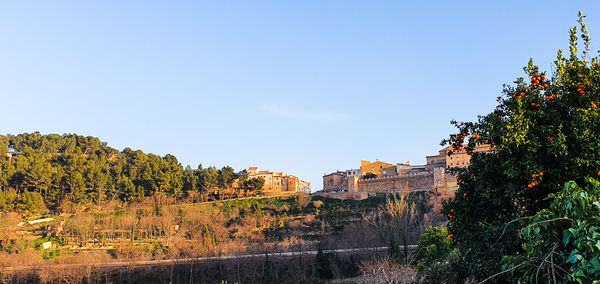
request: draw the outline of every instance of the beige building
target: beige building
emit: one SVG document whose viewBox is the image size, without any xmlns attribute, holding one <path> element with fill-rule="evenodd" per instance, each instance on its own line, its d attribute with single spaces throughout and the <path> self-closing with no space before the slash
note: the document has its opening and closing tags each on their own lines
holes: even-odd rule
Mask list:
<svg viewBox="0 0 600 284">
<path fill-rule="evenodd" d="M 431 168 L 436 167 L 466 167 L 469 165 L 471 156 L 468 152 L 463 149 L 457 151 L 453 151 L 452 155 L 448 156 L 448 152 L 450 151 L 450 147 L 445 147 L 436 155 L 430 156 L 426 156 L 427 166 Z M 474 152 L 486 152 L 490 150 L 490 146 L 485 144 L 480 144 L 475 147 Z"/>
<path fill-rule="evenodd" d="M 311 193 L 311 184 L 307 182 L 301 180 L 295 176 L 286 174 L 282 172 L 261 171 L 256 167 L 250 167 L 248 170 L 248 178 L 263 178 L 265 182 L 263 190 L 269 192 L 300 192 Z"/>
</svg>

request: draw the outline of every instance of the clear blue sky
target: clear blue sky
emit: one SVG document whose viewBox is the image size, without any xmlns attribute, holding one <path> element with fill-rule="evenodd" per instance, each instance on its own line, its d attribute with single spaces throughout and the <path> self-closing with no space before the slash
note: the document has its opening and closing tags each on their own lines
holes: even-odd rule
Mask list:
<svg viewBox="0 0 600 284">
<path fill-rule="evenodd" d="M 322 189 L 322 173 L 359 167 L 361 159 L 400 162 L 424 163 L 424 157 L 440 149 L 439 142 L 454 130 L 449 125 L 450 119 L 471 120 L 492 110 L 503 85 L 523 74 L 522 68 L 531 56 L 543 69 L 549 70 L 559 48 L 567 49 L 568 28 L 575 26 L 579 9 L 586 14 L 594 51 L 600 45 L 600 5 L 595 1 L 434 1 L 342 1 L 5 1 L 0 4 L 0 133 L 11 134 L 39 131 L 43 133 L 73 133 L 95 136 L 117 149 L 129 147 L 161 155 L 175 154 L 183 165 L 232 166 L 237 170 L 252 166 L 295 174 L 313 183 L 313 190 Z"/>
</svg>

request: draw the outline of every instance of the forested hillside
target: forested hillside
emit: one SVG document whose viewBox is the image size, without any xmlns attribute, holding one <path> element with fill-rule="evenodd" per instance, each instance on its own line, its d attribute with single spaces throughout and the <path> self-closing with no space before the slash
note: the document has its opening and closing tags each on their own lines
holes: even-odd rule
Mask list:
<svg viewBox="0 0 600 284">
<path fill-rule="evenodd" d="M 190 198 L 194 200 L 205 200 L 211 197 L 219 198 L 219 189 L 231 188 L 235 179 L 241 180 L 237 189 L 245 193 L 260 190 L 262 183 L 256 180 L 248 181 L 246 171 L 235 172 L 233 168 L 227 166 L 220 169 L 213 167 L 192 169 L 188 166 L 184 169 L 175 156 L 169 154 L 163 157 L 153 154 L 127 148 L 122 151 L 109 147 L 106 143 L 95 137 L 72 134 L 56 135 L 57 134 L 44 135 L 36 133 L 0 136 L 0 211 L 25 211 L 35 213 L 43 212 L 47 209 L 68 209 L 96 206 L 100 209 L 105 201 L 116 200 L 129 202 L 153 195 L 163 195 L 176 198 Z"/>
</svg>

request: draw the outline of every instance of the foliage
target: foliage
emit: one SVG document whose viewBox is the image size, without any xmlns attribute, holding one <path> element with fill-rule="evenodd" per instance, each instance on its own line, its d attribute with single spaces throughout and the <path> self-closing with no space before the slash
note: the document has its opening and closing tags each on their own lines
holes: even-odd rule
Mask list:
<svg viewBox="0 0 600 284">
<path fill-rule="evenodd" d="M 54 134 L 44 135 L 36 132 L 28 134 L 0 136 L 0 210 L 5 211 L 20 210 L 34 213 L 42 211 L 46 205 L 51 209 L 94 204 L 101 208 L 104 203 L 113 200 L 121 200 L 127 202 L 140 200 L 144 197 L 158 194 L 178 198 L 192 195 L 197 196 L 205 195 L 214 190 L 231 188 L 235 179 L 242 176 L 247 181 L 247 172 L 234 173 L 233 168 L 226 166 L 219 170 L 213 167 L 192 169 L 188 166 L 185 170 L 174 156 L 169 154 L 162 157 L 127 148 L 120 152 L 108 146 L 97 138 L 70 134 L 58 135 Z M 251 180 L 247 187 L 253 190 L 260 190 L 265 181 Z M 15 202 L 18 198 L 20 204 L 15 207 Z"/>
<path fill-rule="evenodd" d="M 447 261 L 454 251 L 451 241 L 445 228 L 437 227 L 429 227 L 421 237 L 420 241 L 418 243 L 418 247 L 415 253 L 414 258 L 416 262 L 417 276 L 419 279 L 425 278 L 434 283 L 440 283 L 445 277 L 441 273 L 441 267 L 445 266 Z"/>
<path fill-rule="evenodd" d="M 505 86 L 496 109 L 476 122 L 452 122 L 460 130 L 442 143 L 450 144 L 450 155 L 458 151 L 472 153 L 471 166 L 467 168 L 455 168 L 451 172 L 457 175 L 460 186 L 454 198 L 444 205 L 442 212 L 449 217 L 448 229 L 459 252 L 458 262 L 465 270 L 460 273 L 462 279 L 472 276 L 480 280 L 501 271 L 501 259 L 503 255 L 514 255 L 521 250 L 521 242 L 518 238 L 518 230 L 525 220 L 519 218 L 533 215 L 549 206 L 551 202 L 544 197 L 558 191 L 561 184 L 571 180 L 581 183 L 586 176 L 595 175 L 600 169 L 600 111 L 597 107 L 600 102 L 600 65 L 597 58 L 588 58 L 589 36 L 580 14 L 581 37 L 585 47 L 582 54 L 578 53 L 578 41 L 577 26 L 570 30 L 570 56 L 566 59 L 560 49 L 555 63 L 555 71 L 551 76 L 539 70 L 531 60 L 525 70 L 528 78 L 517 78 L 514 86 Z M 474 152 L 476 145 L 491 147 L 489 152 Z M 505 283 L 509 279 L 495 278 Z"/>
<path fill-rule="evenodd" d="M 551 194 L 548 198 L 553 201 L 549 209 L 543 209 L 530 219 L 529 224 L 522 230 L 520 235 L 524 242 L 523 247 L 525 255 L 516 255 L 505 258 L 506 268 L 514 271 L 515 276 L 522 281 L 531 282 L 578 283 L 587 283 L 600 278 L 600 182 L 594 179 L 588 178 L 586 188 L 579 187 L 573 182 L 566 183 L 562 191 L 556 194 Z"/>
<path fill-rule="evenodd" d="M 368 173 L 364 175 L 360 178 L 365 179 L 370 179 L 377 178 L 377 175 L 373 173 Z"/>
<path fill-rule="evenodd" d="M 43 213 L 46 211 L 46 207 L 44 204 L 43 198 L 40 193 L 34 192 L 24 192 L 21 197 L 17 206 L 20 211 L 24 211 L 34 213 Z"/>
</svg>

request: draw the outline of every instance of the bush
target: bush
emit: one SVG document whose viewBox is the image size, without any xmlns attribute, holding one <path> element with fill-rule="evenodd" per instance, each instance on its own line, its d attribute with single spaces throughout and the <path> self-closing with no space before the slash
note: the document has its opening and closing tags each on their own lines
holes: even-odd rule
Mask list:
<svg viewBox="0 0 600 284">
<path fill-rule="evenodd" d="M 454 250 L 446 228 L 434 227 L 428 227 L 418 243 L 418 247 L 414 256 L 417 267 L 417 277 L 420 279 L 430 281 L 434 283 L 443 282 L 443 278 L 449 278 L 445 275 L 449 269 L 448 264 L 449 260 L 454 254 Z"/>
<path fill-rule="evenodd" d="M 572 182 L 566 183 L 562 191 L 555 195 L 551 194 L 548 198 L 552 201 L 550 208 L 542 210 L 529 220 L 529 225 L 522 229 L 521 237 L 524 241 L 523 247 L 526 255 L 517 255 L 506 257 L 504 261 L 508 270 L 514 270 L 514 276 L 524 282 L 549 282 L 553 280 L 557 283 L 589 283 L 600 278 L 600 182 L 594 179 L 588 178 L 586 188 L 581 188 Z"/>
</svg>

